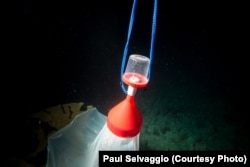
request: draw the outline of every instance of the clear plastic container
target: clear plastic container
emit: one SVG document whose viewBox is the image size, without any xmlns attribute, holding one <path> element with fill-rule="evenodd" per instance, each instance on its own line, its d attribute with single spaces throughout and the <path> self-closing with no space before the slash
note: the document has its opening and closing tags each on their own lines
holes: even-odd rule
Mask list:
<svg viewBox="0 0 250 167">
<path fill-rule="evenodd" d="M 81 113 L 75 117 L 71 123 L 49 136 L 48 140 L 47 153 L 47 162 L 46 167 L 98 167 L 99 157 L 99 151 L 103 150 L 131 151 L 136 150 L 134 151 L 139 151 L 139 139 L 140 133 L 133 137 L 124 138 L 117 136 L 111 132 L 107 126 L 106 121 L 107 117 L 99 112 L 96 108 L 94 108 Z"/>
<path fill-rule="evenodd" d="M 124 73 L 122 78 L 123 80 L 126 84 L 136 88 L 141 88 L 146 86 L 148 82 L 148 77 L 147 79 L 149 69 L 149 65 L 150 61 L 149 58 L 141 55 L 135 54 L 134 54 L 130 56 L 126 67 L 125 73 Z"/>
</svg>

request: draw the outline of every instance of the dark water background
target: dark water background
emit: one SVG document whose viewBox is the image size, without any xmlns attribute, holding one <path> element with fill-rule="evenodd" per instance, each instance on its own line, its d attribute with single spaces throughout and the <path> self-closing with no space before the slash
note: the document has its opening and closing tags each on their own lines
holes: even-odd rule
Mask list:
<svg viewBox="0 0 250 167">
<path fill-rule="evenodd" d="M 7 119 L 12 126 L 7 128 L 8 140 L 14 149 L 18 148 L 17 143 L 19 133 L 24 127 L 25 118 L 32 113 L 40 111 L 48 107 L 69 102 L 83 102 L 97 107 L 100 112 L 107 114 L 108 110 L 125 97 L 120 87 L 120 67 L 127 34 L 132 1 L 104 1 L 85 4 L 70 5 L 66 4 L 21 4 L 10 13 L 14 18 L 9 20 L 12 24 L 10 35 L 11 47 L 7 58 L 8 68 L 5 69 L 8 83 L 7 111 L 3 119 Z M 151 81 L 147 89 L 140 91 L 137 96 L 139 107 L 145 109 L 145 114 L 153 111 L 159 104 L 171 111 L 170 101 L 172 106 L 180 106 L 184 103 L 194 107 L 204 102 L 209 107 L 211 103 L 200 101 L 198 96 L 222 99 L 224 119 L 237 129 L 240 135 L 248 136 L 249 132 L 240 132 L 247 128 L 248 119 L 245 115 L 249 109 L 245 95 L 247 95 L 246 82 L 246 61 L 247 52 L 245 52 L 246 44 L 244 40 L 246 35 L 244 10 L 242 6 L 220 1 L 166 1 L 160 0 L 158 8 L 157 29 Z M 149 56 L 153 1 L 139 1 L 131 40 L 129 48 L 129 54 L 136 53 Z M 249 145 L 241 144 L 240 137 L 236 145 L 226 149 L 245 148 L 249 149 Z M 213 115 L 216 107 L 212 106 L 210 110 L 204 114 Z M 153 103 L 159 99 L 163 99 L 168 97 L 157 105 Z M 183 96 L 180 95 L 183 88 Z"/>
</svg>

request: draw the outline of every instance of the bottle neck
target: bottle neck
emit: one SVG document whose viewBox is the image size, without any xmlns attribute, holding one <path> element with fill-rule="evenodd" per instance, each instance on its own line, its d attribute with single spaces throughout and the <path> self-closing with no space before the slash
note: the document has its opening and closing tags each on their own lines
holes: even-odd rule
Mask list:
<svg viewBox="0 0 250 167">
<path fill-rule="evenodd" d="M 138 89 L 131 86 L 128 86 L 127 95 L 131 96 L 135 96 L 137 90 Z"/>
</svg>

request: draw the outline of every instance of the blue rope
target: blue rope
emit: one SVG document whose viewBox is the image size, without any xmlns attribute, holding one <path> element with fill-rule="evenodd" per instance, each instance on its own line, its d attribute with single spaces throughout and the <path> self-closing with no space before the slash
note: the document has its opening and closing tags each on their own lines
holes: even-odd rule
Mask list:
<svg viewBox="0 0 250 167">
<path fill-rule="evenodd" d="M 130 18 L 130 22 L 128 32 L 127 40 L 124 50 L 122 62 L 120 74 L 121 78 L 122 78 L 125 67 L 126 61 L 127 59 L 128 47 L 131 34 L 134 20 L 135 15 L 135 11 L 137 3 L 137 0 L 134 0 L 134 1 L 131 14 Z M 121 80 L 121 86 L 124 93 L 127 94 L 127 91 L 125 87 L 123 82 Z"/>
<path fill-rule="evenodd" d="M 156 0 L 154 0 L 154 4 L 153 19 L 152 24 L 151 39 L 150 54 L 150 62 L 148 76 L 148 80 L 150 80 L 152 65 L 153 58 L 154 48 L 155 38 L 156 28 L 157 12 L 157 7 L 158 1 Z"/>
<path fill-rule="evenodd" d="M 129 26 L 127 39 L 126 44 L 124 50 L 122 62 L 120 74 L 121 78 L 121 80 L 124 72 L 124 71 L 127 58 L 128 48 L 129 43 L 131 34 L 134 21 L 135 16 L 135 12 L 137 3 L 137 0 L 134 0 L 134 1 L 130 18 L 130 22 Z M 148 80 L 150 79 L 152 64 L 154 48 L 155 37 L 156 27 L 157 9 L 157 5 L 158 1 L 156 0 L 154 0 L 154 8 L 153 15 L 152 28 L 151 37 L 150 54 L 150 63 L 148 75 Z M 122 80 L 121 81 L 121 87 L 124 93 L 127 94 L 127 91 Z"/>
</svg>

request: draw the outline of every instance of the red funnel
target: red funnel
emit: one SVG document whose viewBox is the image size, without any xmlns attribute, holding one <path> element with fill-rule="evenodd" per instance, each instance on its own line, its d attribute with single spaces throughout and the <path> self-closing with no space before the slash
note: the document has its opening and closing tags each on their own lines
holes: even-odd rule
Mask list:
<svg viewBox="0 0 250 167">
<path fill-rule="evenodd" d="M 142 117 L 134 101 L 134 96 L 131 96 L 127 95 L 126 99 L 121 102 L 111 109 L 108 114 L 107 123 L 108 128 L 116 135 L 122 137 L 133 137 L 137 135 L 140 131 L 142 126 Z"/>
</svg>

